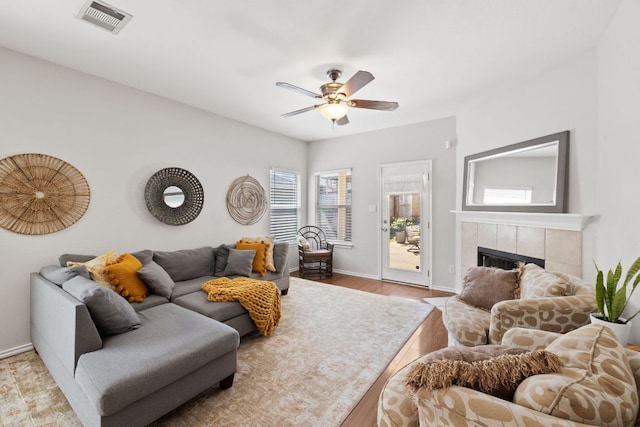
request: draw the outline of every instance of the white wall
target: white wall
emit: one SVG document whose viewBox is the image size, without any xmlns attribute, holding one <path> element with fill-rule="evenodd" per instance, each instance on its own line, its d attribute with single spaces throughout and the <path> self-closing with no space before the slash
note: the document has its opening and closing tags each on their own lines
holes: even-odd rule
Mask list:
<svg viewBox="0 0 640 427">
<path fill-rule="evenodd" d="M 313 183 L 312 176 L 314 172 L 352 167 L 353 203 L 352 248 L 335 248 L 334 269 L 366 277 L 379 277 L 380 253 L 379 231 L 381 227 L 378 182 L 378 165 L 397 162 L 432 159 L 433 252 L 432 287 L 442 289 L 453 289 L 453 274 L 448 273 L 448 265 L 454 265 L 454 216 L 449 212 L 455 208 L 455 142 L 450 150 L 445 148 L 445 140 L 456 141 L 456 122 L 454 117 L 422 123 L 310 143 L 308 159 L 309 183 Z M 308 203 L 309 221 L 313 220 L 313 199 Z M 368 212 L 369 204 L 378 206 L 375 213 Z"/>
<path fill-rule="evenodd" d="M 623 0 L 617 12 L 599 45 L 598 52 L 598 117 L 597 176 L 597 210 L 600 218 L 597 224 L 597 244 L 594 258 L 601 269 L 615 268 L 618 261 L 622 262 L 625 274 L 629 266 L 640 254 L 640 191 L 637 186 L 640 181 L 640 100 L 640 27 L 637 22 L 640 15 L 640 2 L 633 0 Z M 636 344 L 640 343 L 640 316 L 633 319 L 633 326 L 630 340 Z M 640 290 L 632 298 L 629 309 L 624 314 L 628 316 L 640 309 Z"/>
<path fill-rule="evenodd" d="M 596 163 L 597 79 L 596 66 L 597 62 L 596 51 L 592 50 L 569 60 L 555 68 L 547 71 L 526 83 L 515 87 L 499 87 L 488 90 L 462 107 L 457 116 L 458 133 L 457 170 L 457 187 L 456 206 L 461 207 L 464 156 L 570 129 L 568 213 L 595 214 L 595 195 L 596 177 L 594 172 Z M 592 265 L 595 253 L 595 227 L 588 225 L 583 234 L 583 265 Z M 460 260 L 460 236 L 458 228 L 457 249 L 457 260 Z M 456 282 L 461 283 L 459 274 Z"/>
<path fill-rule="evenodd" d="M 0 258 L 3 272 L 0 284 L 0 356 L 29 343 L 29 273 L 47 264 L 55 264 L 59 255 L 64 252 L 99 254 L 111 249 L 122 252 L 147 248 L 169 250 L 233 242 L 242 236 L 267 234 L 269 230 L 268 212 L 256 225 L 243 226 L 233 221 L 226 210 L 225 197 L 230 183 L 237 177 L 249 174 L 258 180 L 268 192 L 269 168 L 273 166 L 300 171 L 305 175 L 307 148 L 305 143 L 233 121 L 126 87 L 0 48 L 0 159 L 14 154 L 34 152 L 58 157 L 75 166 L 86 177 L 91 189 L 91 201 L 88 211 L 76 224 L 60 232 L 41 236 L 20 235 L 0 228 Z M 147 211 L 143 195 L 145 184 L 149 177 L 162 168 L 173 166 L 187 169 L 201 181 L 205 195 L 203 210 L 197 219 L 184 226 L 168 226 L 158 221 Z"/>
</svg>

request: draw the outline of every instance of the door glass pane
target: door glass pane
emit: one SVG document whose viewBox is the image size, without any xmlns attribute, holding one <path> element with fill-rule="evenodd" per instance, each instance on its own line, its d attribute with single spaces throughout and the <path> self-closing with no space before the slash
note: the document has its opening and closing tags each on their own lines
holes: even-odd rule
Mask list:
<svg viewBox="0 0 640 427">
<path fill-rule="evenodd" d="M 421 207 L 420 193 L 411 193 L 409 194 L 390 194 L 388 198 L 388 206 L 390 230 L 389 237 L 389 268 L 417 271 L 421 270 L 420 259 L 420 229 Z"/>
</svg>

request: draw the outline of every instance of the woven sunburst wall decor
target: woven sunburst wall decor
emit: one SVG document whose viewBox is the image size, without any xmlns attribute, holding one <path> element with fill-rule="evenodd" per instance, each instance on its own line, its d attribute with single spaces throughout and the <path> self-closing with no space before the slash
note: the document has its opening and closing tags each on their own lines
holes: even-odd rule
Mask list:
<svg viewBox="0 0 640 427">
<path fill-rule="evenodd" d="M 244 225 L 248 225 L 256 223 L 264 214 L 267 207 L 266 194 L 264 189 L 257 180 L 248 175 L 247 176 L 236 178 L 229 187 L 226 198 L 227 208 L 232 218 L 237 222 Z"/>
<path fill-rule="evenodd" d="M 30 153 L 10 156 L 0 160 L 0 227 L 16 233 L 31 235 L 41 235 L 55 232 L 65 229 L 79 220 L 87 210 L 90 200 L 90 188 L 84 176 L 73 166 L 58 158 L 41 154 Z"/>
</svg>

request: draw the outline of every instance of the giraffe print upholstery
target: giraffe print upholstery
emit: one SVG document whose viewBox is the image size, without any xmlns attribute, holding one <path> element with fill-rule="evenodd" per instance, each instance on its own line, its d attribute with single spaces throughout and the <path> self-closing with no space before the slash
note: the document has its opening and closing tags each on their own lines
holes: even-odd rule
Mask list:
<svg viewBox="0 0 640 427">
<path fill-rule="evenodd" d="M 603 426 L 629 426 L 640 425 L 638 414 L 638 386 L 640 382 L 640 353 L 622 348 L 608 328 L 597 325 L 589 325 L 564 335 L 543 331 L 516 327 L 505 334 L 502 345 L 514 345 L 531 350 L 545 348 L 561 357 L 565 365 L 559 374 L 536 375 L 520 383 L 513 402 L 506 401 L 468 388 L 455 386 L 430 391 L 422 389 L 413 395 L 405 385 L 405 378 L 412 365 L 423 360 L 418 359 L 391 376 L 381 394 L 378 404 L 378 423 L 379 427 L 476 426 L 537 426 L 571 427 L 592 425 Z M 555 388 L 560 383 L 565 387 Z"/>
<path fill-rule="evenodd" d="M 502 301 L 495 304 L 490 311 L 468 305 L 457 296 L 448 299 L 443 310 L 443 322 L 449 334 L 451 345 L 471 346 L 500 343 L 505 332 L 514 327 L 519 327 L 561 333 L 566 333 L 590 323 L 589 314 L 597 310 L 595 299 L 595 286 L 577 277 L 558 272 L 550 272 L 528 263 L 523 270 L 520 283 L 521 298 Z"/>
</svg>

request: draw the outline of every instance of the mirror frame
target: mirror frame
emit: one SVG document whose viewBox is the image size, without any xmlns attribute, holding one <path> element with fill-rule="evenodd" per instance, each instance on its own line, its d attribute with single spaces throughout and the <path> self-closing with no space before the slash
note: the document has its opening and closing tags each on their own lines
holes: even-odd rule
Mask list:
<svg viewBox="0 0 640 427">
<path fill-rule="evenodd" d="M 567 195 L 569 150 L 569 130 L 502 147 L 467 156 L 464 159 L 463 193 L 462 206 L 462 210 L 473 211 L 518 212 L 557 213 L 565 213 L 567 204 L 566 199 Z M 513 151 L 519 150 L 549 143 L 549 142 L 558 141 L 558 157 L 556 171 L 556 196 L 554 204 L 536 205 L 521 204 L 495 205 L 467 204 L 467 195 L 469 191 L 469 176 L 470 162 L 484 158 L 499 155 L 505 155 Z"/>
<path fill-rule="evenodd" d="M 188 171 L 180 168 L 173 167 L 163 169 L 154 174 L 148 181 L 145 188 L 145 201 L 148 209 L 152 215 L 162 222 L 169 225 L 184 225 L 194 220 L 201 212 L 204 200 L 204 195 L 202 186 L 198 179 Z M 180 188 L 184 194 L 185 198 L 184 203 L 174 209 L 165 203 L 164 196 L 165 189 L 171 186 L 175 186 Z"/>
</svg>

